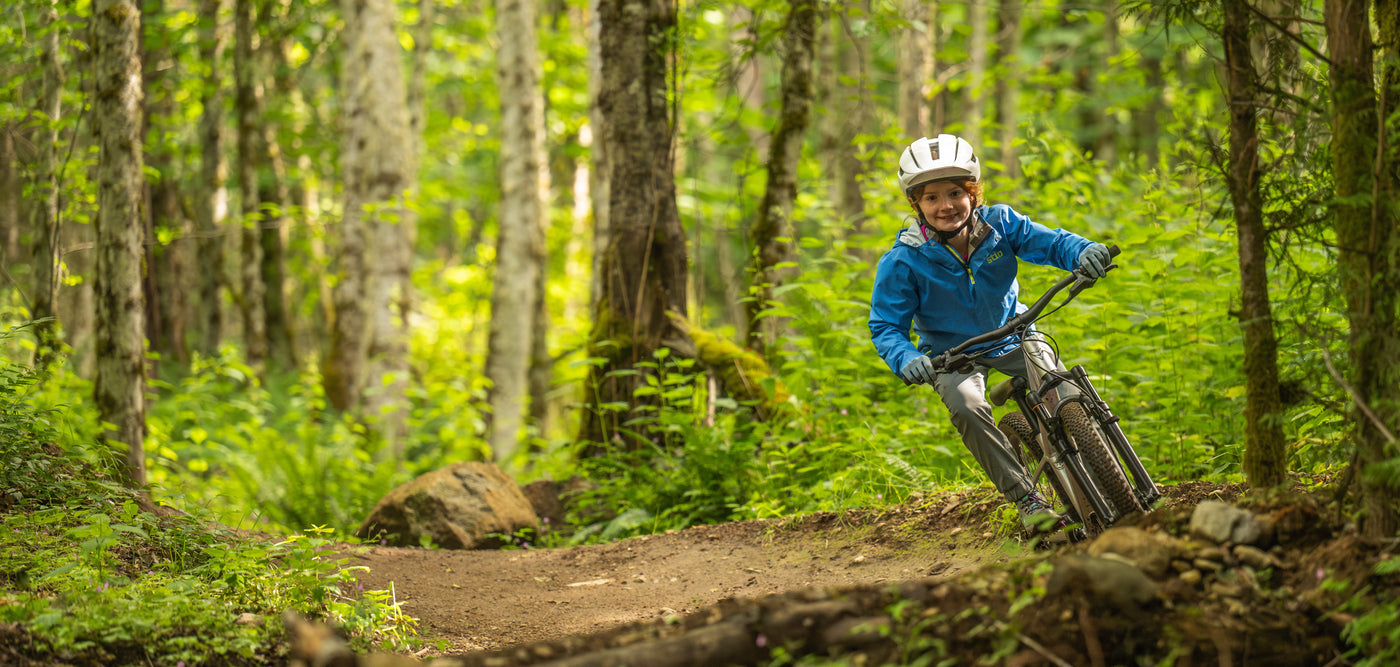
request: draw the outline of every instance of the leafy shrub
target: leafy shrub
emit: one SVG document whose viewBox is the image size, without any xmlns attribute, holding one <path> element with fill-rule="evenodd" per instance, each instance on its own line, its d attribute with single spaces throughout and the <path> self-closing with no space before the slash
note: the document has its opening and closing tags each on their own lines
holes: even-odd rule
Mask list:
<svg viewBox="0 0 1400 667">
<path fill-rule="evenodd" d="M 282 631 L 276 615 L 285 608 L 334 621 L 353 632 L 357 645 L 382 644 L 402 647 L 413 640 L 414 622 L 400 612 L 390 593 L 370 592 L 352 598 L 341 592 L 353 583 L 353 570 L 322 534 L 294 535 L 277 543 L 238 536 L 198 514 L 161 517 L 139 509 L 137 493 L 113 482 L 122 462 L 113 452 L 58 427 L 71 417 L 68 408 L 45 405 L 46 391 L 31 370 L 0 361 L 0 507 L 0 622 L 14 623 L 27 634 L 26 655 L 36 659 L 103 664 L 201 663 L 260 664 L 277 653 Z M 253 614 L 255 623 L 239 622 L 243 614 Z M 52 386 L 72 380 L 51 377 Z"/>
</svg>

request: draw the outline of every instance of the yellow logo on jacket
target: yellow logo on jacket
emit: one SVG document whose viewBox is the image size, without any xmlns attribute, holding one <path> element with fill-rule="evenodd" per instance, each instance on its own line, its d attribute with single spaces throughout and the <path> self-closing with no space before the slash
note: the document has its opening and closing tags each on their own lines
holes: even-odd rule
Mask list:
<svg viewBox="0 0 1400 667">
<path fill-rule="evenodd" d="M 985 263 L 991 263 L 999 259 L 1003 256 L 1004 252 L 1002 251 L 997 251 L 988 256 Z"/>
</svg>

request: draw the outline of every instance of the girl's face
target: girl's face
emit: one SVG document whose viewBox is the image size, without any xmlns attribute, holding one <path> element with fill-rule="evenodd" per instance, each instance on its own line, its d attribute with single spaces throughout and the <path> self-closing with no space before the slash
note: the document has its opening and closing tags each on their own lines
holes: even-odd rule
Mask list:
<svg viewBox="0 0 1400 667">
<path fill-rule="evenodd" d="M 971 213 L 973 202 L 972 196 L 961 182 L 954 181 L 936 181 L 923 186 L 923 190 L 912 202 L 931 226 L 940 231 L 951 232 L 963 224 Z"/>
</svg>

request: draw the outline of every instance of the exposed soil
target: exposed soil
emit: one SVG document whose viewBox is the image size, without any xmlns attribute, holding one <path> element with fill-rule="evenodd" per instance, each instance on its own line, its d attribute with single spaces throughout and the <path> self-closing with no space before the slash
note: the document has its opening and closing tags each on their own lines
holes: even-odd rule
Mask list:
<svg viewBox="0 0 1400 667">
<path fill-rule="evenodd" d="M 370 568 L 359 580 L 368 589 L 388 589 L 391 583 L 405 613 L 418 619 L 422 635 L 446 639 L 453 653 L 500 648 L 593 633 L 630 623 L 692 613 L 730 598 L 753 598 L 800 589 L 909 580 L 929 576 L 959 574 L 983 563 L 1008 560 L 1012 555 L 1000 549 L 1005 538 L 990 526 L 993 509 L 1003 504 L 993 491 L 970 491 L 881 514 L 862 511 L 816 514 L 792 520 L 761 520 L 697 527 L 667 534 L 638 537 L 609 544 L 555 549 L 454 551 L 374 546 L 354 554 L 351 564 Z"/>
<path fill-rule="evenodd" d="M 1177 664 L 1348 664 L 1339 632 L 1352 613 L 1345 603 L 1355 591 L 1395 593 L 1400 579 L 1373 574 L 1374 564 L 1393 555 L 1394 545 L 1365 542 L 1351 526 L 1334 523 L 1322 500 L 1302 493 L 1242 498 L 1243 486 L 1194 483 L 1168 487 L 1160 508 L 1131 522 L 1140 532 L 1170 544 L 1171 566 L 1150 581 L 1137 570 L 1123 583 L 1102 584 L 1100 570 L 1080 568 L 1118 560 L 1087 543 L 1035 550 L 1015 531 L 1011 511 L 992 491 L 973 490 L 924 499 L 882 512 L 823 513 L 789 520 L 739 522 L 577 548 L 465 552 L 372 546 L 355 554 L 352 564 L 368 566 L 360 581 L 369 590 L 392 584 L 405 613 L 417 618 L 424 638 L 446 640 L 445 654 L 466 665 L 585 664 L 770 664 L 777 648 L 791 656 L 813 653 L 849 656 L 854 664 L 908 661 L 912 650 L 966 664 L 995 655 L 991 664 L 1036 665 Z M 1185 537 L 1192 509 L 1205 498 L 1234 503 L 1270 520 L 1270 532 L 1258 550 L 1272 565 L 1247 566 L 1242 551 Z M 1151 594 L 1133 595 L 1141 580 L 1149 582 Z"/>
</svg>

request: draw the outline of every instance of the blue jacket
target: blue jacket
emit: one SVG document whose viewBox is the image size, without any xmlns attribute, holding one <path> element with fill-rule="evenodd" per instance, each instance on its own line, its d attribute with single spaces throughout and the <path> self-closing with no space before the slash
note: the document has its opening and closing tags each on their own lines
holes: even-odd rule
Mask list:
<svg viewBox="0 0 1400 667">
<path fill-rule="evenodd" d="M 938 354 L 967 339 L 999 327 L 1027 307 L 1018 302 L 1017 258 L 1038 264 L 1055 266 L 1067 271 L 1075 269 L 1080 254 L 1092 242 L 1065 230 L 1052 230 L 1003 205 L 977 207 L 978 224 L 974 225 L 972 235 L 982 237 L 966 264 L 950 246 L 925 238 L 918 220 L 900 233 L 893 247 L 879 260 L 871 302 L 869 324 L 872 340 L 880 356 L 896 374 L 917 354 Z M 1015 349 L 1020 342 L 1013 336 L 972 349 L 998 357 Z M 910 338 L 911 324 L 920 338 L 917 350 Z"/>
</svg>

